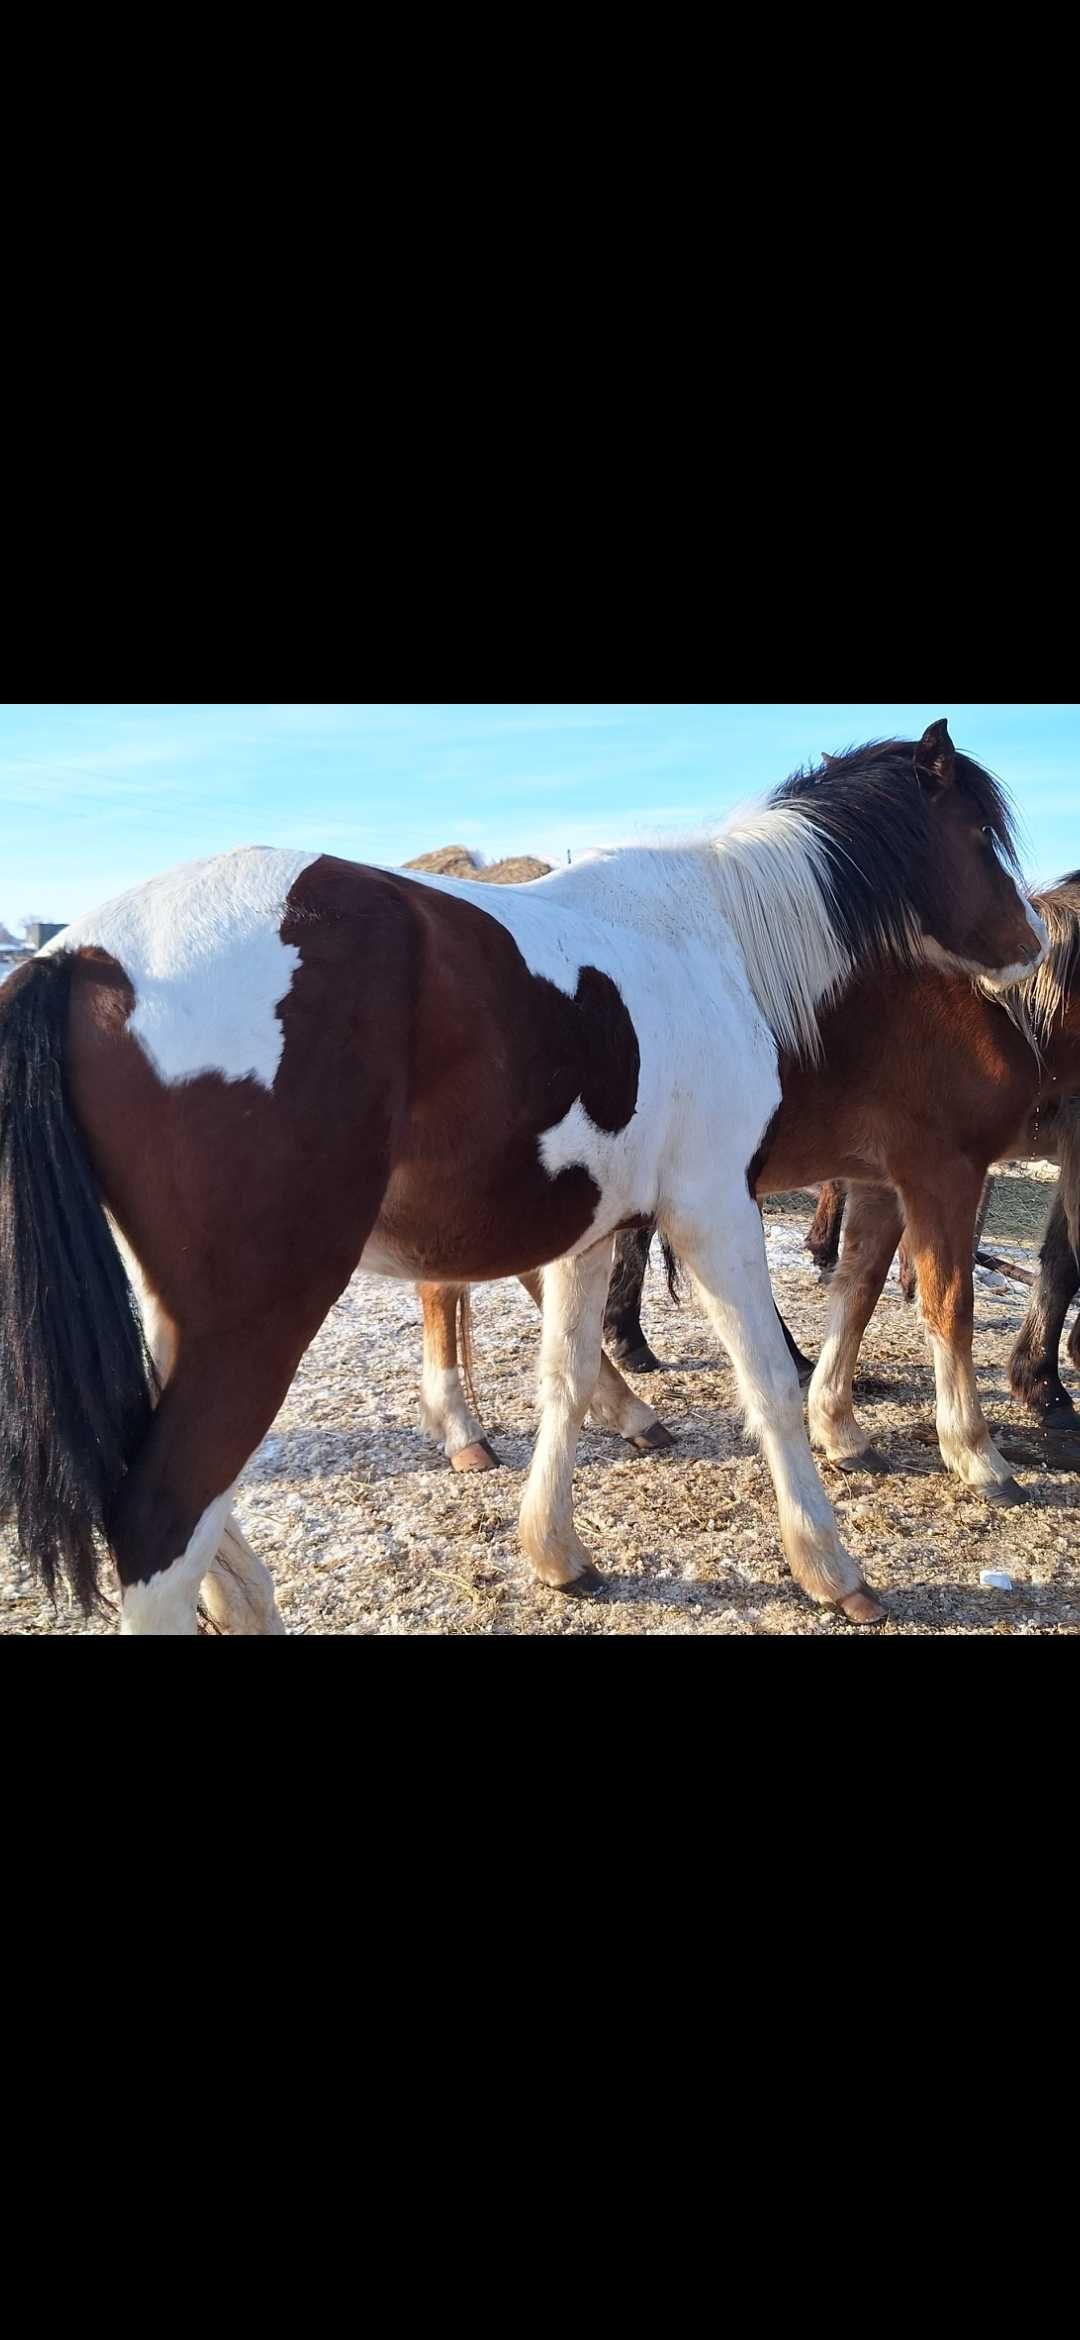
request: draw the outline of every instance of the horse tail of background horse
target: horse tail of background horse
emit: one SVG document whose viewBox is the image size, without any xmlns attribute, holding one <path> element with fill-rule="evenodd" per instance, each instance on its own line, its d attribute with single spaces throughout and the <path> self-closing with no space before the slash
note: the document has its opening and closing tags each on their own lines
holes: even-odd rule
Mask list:
<svg viewBox="0 0 1080 2340">
<path fill-rule="evenodd" d="M 86 1614 L 100 1603 L 99 1555 L 108 1546 L 110 1513 L 128 1464 L 150 1424 L 156 1387 L 140 1317 L 67 1094 L 65 1066 L 73 958 L 63 953 L 29 962 L 0 986 L 0 1520 L 13 1521 L 19 1549 L 55 1600 L 58 1579 L 65 1578 Z"/>
<path fill-rule="evenodd" d="M 457 1341 L 460 1366 L 470 1408 L 477 1421 L 482 1419 L 474 1382 L 474 1351 L 470 1287 L 466 1284 L 460 1291 L 457 1304 Z"/>
</svg>

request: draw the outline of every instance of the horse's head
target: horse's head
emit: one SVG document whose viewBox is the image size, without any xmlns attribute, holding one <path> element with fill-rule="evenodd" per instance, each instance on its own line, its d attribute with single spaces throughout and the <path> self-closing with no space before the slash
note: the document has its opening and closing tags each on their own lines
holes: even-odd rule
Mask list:
<svg viewBox="0 0 1080 2340">
<path fill-rule="evenodd" d="M 944 719 L 931 726 L 912 751 L 912 776 L 925 804 L 928 826 L 927 849 L 920 877 L 919 915 L 928 957 L 1004 986 L 1029 976 L 1047 953 L 1047 929 L 1022 892 L 1008 807 L 998 783 L 980 765 L 956 752 Z"/>
<path fill-rule="evenodd" d="M 793 805 L 813 825 L 826 850 L 833 925 L 855 966 L 882 952 L 906 961 L 923 958 L 1000 985 L 1018 983 L 1038 965 L 1048 946 L 1045 928 L 1022 894 L 1009 807 L 1001 787 L 989 772 L 955 750 L 945 720 L 933 724 L 920 741 L 882 740 L 826 757 L 819 769 L 799 771 L 774 797 L 771 803 Z"/>
</svg>

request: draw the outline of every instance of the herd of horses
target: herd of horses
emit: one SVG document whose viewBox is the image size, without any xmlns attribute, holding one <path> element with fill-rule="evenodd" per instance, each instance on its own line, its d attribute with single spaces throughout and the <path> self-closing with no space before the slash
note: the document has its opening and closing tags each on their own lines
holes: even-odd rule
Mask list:
<svg viewBox="0 0 1080 2340">
<path fill-rule="evenodd" d="M 1079 1283 L 1080 874 L 1028 896 L 1003 788 L 936 723 L 917 741 L 876 742 L 797 773 L 760 806 L 694 843 L 596 853 L 564 872 L 480 898 L 469 884 L 255 847 L 169 873 L 80 921 L 0 986 L 0 1512 L 50 1593 L 63 1581 L 86 1610 L 100 1600 L 103 1562 L 117 1573 L 123 1631 L 195 1633 L 200 1609 L 222 1630 L 282 1631 L 271 1580 L 232 1513 L 237 1480 L 276 1416 L 304 1351 L 358 1267 L 418 1283 L 424 1304 L 423 1417 L 459 1469 L 494 1461 L 461 1382 L 459 1345 L 470 1283 L 519 1275 L 541 1310 L 540 1427 L 521 1505 L 520 1538 L 537 1577 L 566 1595 L 603 1587 L 573 1525 L 573 1459 L 586 1414 L 645 1451 L 671 1439 L 619 1370 L 645 1364 L 640 1288 L 653 1230 L 686 1273 L 734 1369 L 746 1419 L 770 1466 L 786 1559 L 805 1594 L 864 1624 L 886 1612 L 841 1541 L 810 1445 L 843 1470 L 884 1468 L 852 1406 L 858 1348 L 902 1238 L 934 1351 L 938 1438 L 946 1469 L 989 1502 L 1016 1503 L 1024 1493 L 985 1424 L 972 1363 L 973 1248 L 985 1177 L 1000 1158 L 1057 1155 L 1062 1174 L 1015 1384 L 1046 1419 L 1071 1417 L 1056 1348 Z M 812 1373 L 773 1304 L 759 1204 L 765 1195 L 843 1181 L 845 1217 L 824 1345 Z"/>
</svg>

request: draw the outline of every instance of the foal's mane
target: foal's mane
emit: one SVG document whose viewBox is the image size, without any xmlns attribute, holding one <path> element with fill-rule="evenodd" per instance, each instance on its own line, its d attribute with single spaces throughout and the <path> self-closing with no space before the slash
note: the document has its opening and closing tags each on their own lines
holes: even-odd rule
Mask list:
<svg viewBox="0 0 1080 2340">
<path fill-rule="evenodd" d="M 987 988 L 986 995 L 1005 1009 L 1036 1053 L 1040 1056 L 1052 1037 L 1055 1024 L 1064 1018 L 1071 992 L 1080 979 L 1080 869 L 1050 887 L 1031 894 L 1032 904 L 1047 926 L 1051 947 L 1045 960 L 1026 981 L 1005 993 Z"/>
</svg>

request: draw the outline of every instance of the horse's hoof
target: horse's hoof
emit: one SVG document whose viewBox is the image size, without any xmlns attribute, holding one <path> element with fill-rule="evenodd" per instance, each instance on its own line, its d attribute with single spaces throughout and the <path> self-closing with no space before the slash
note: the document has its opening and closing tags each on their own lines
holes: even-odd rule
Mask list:
<svg viewBox="0 0 1080 2340">
<path fill-rule="evenodd" d="M 1041 1411 L 1033 1410 L 1039 1427 L 1049 1436 L 1074 1436 L 1080 1428 L 1080 1415 L 1070 1399 L 1066 1397 L 1063 1401 L 1056 1402 L 1053 1406 Z"/>
<path fill-rule="evenodd" d="M 968 1487 L 967 1492 L 977 1495 L 987 1502 L 1007 1507 L 1014 1507 L 1029 1500 L 1029 1490 L 1013 1478 L 1005 1481 L 992 1481 L 977 1487 Z"/>
<path fill-rule="evenodd" d="M 590 1564 L 574 1579 L 562 1585 L 550 1588 L 564 1596 L 572 1598 L 588 1598 L 604 1594 L 607 1589 L 607 1582 L 597 1569 Z"/>
<path fill-rule="evenodd" d="M 658 1420 L 651 1428 L 627 1440 L 626 1443 L 637 1452 L 667 1451 L 675 1446 L 676 1442 L 673 1434 Z"/>
<path fill-rule="evenodd" d="M 872 1625 L 884 1622 L 888 1616 L 884 1606 L 865 1586 L 838 1604 L 849 1621 L 858 1625 Z"/>
<path fill-rule="evenodd" d="M 831 1467 L 841 1471 L 846 1474 L 855 1474 L 863 1472 L 881 1475 L 891 1475 L 892 1466 L 886 1457 L 871 1446 L 857 1456 L 844 1458 L 828 1458 Z"/>
<path fill-rule="evenodd" d="M 619 1354 L 611 1352 L 612 1361 L 624 1370 L 637 1374 L 643 1374 L 662 1371 L 664 1369 L 647 1344 L 636 1349 Z"/>
<path fill-rule="evenodd" d="M 457 1472 L 465 1473 L 489 1471 L 500 1467 L 500 1459 L 488 1441 L 484 1439 L 456 1452 L 451 1458 L 451 1467 Z"/>
</svg>

